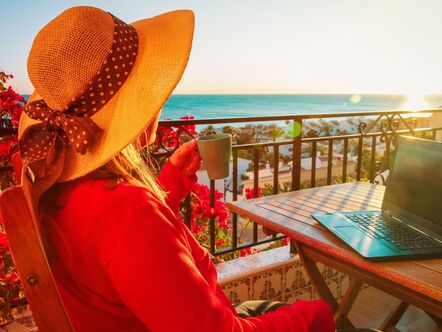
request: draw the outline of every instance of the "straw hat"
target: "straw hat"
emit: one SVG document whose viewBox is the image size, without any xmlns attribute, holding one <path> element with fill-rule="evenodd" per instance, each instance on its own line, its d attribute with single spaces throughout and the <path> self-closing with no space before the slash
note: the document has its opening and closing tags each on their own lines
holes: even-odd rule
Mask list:
<svg viewBox="0 0 442 332">
<path fill-rule="evenodd" d="M 28 60 L 28 72 L 35 89 L 21 117 L 19 128 L 19 146 L 25 165 L 52 159 L 44 155 L 56 148 L 55 140 L 62 142 L 66 161 L 57 182 L 65 182 L 82 176 L 102 166 L 141 134 L 155 118 L 179 81 L 187 64 L 192 42 L 194 23 L 193 12 L 185 10 L 175 11 L 135 22 L 128 25 L 101 9 L 90 7 L 75 7 L 65 11 L 46 25 L 35 38 Z"/>
</svg>

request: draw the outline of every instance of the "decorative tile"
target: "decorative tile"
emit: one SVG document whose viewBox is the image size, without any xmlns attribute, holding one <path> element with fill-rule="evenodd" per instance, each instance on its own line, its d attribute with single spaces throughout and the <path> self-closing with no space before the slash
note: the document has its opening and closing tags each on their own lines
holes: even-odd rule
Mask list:
<svg viewBox="0 0 442 332">
<path fill-rule="evenodd" d="M 308 300 L 317 299 L 318 297 L 312 286 L 307 287 L 303 288 L 297 290 L 297 291 L 285 294 L 284 298 L 284 302 L 291 303 L 302 300 Z"/>
<path fill-rule="evenodd" d="M 338 287 L 336 297 L 338 300 L 342 300 L 343 297 L 349 286 L 350 282 L 350 278 L 348 275 L 344 274 L 341 274 L 337 277 L 339 281 L 338 283 Z"/>
<path fill-rule="evenodd" d="M 304 288 L 310 285 L 310 280 L 307 273 L 303 267 L 301 262 L 298 260 L 291 264 L 284 266 L 284 292 L 289 293 L 296 291 L 301 288 Z"/>
<path fill-rule="evenodd" d="M 288 303 L 292 303 L 297 301 L 296 297 L 295 299 L 295 294 L 293 293 L 284 293 L 283 300 L 283 302 Z"/>
<path fill-rule="evenodd" d="M 290 303 L 299 300 L 306 300 L 317 299 L 318 296 L 313 287 L 308 276 L 297 255 L 290 254 L 288 246 L 263 252 L 253 255 L 222 263 L 217 266 L 219 277 L 219 282 L 223 290 L 230 299 L 234 302 L 257 299 L 266 300 L 274 300 L 276 299 Z M 338 300 L 342 299 L 349 284 L 349 276 L 322 264 L 318 264 L 318 269 L 334 295 Z"/>
<path fill-rule="evenodd" d="M 250 292 L 250 282 L 251 282 L 250 278 L 246 278 L 230 282 L 225 284 L 220 287 L 232 303 L 236 303 L 246 301 L 251 299 Z"/>
<path fill-rule="evenodd" d="M 38 332 L 38 328 L 36 326 L 32 316 L 32 312 L 30 310 L 28 305 L 24 306 L 19 311 L 13 312 L 14 320 L 6 324 L 1 324 L 0 328 L 0 332 Z"/>
<path fill-rule="evenodd" d="M 326 282 L 327 285 L 330 290 L 335 298 L 338 298 L 339 296 L 340 289 L 339 284 L 340 286 L 339 278 L 330 278 L 332 279 L 327 279 Z"/>
<path fill-rule="evenodd" d="M 317 264 L 318 268 L 321 272 L 321 274 L 325 281 L 326 279 L 337 277 L 339 274 L 339 272 L 326 265 L 319 263 Z"/>
<path fill-rule="evenodd" d="M 260 300 L 265 300 L 274 298 L 279 296 L 283 296 L 283 268 L 277 268 L 251 277 L 251 295 L 253 299 Z"/>
</svg>

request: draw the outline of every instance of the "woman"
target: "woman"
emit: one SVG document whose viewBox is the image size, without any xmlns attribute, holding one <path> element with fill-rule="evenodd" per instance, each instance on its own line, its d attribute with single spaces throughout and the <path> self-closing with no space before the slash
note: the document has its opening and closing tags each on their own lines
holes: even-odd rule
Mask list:
<svg viewBox="0 0 442 332">
<path fill-rule="evenodd" d="M 177 218 L 179 202 L 188 193 L 196 180 L 195 173 L 201 164 L 194 140 L 177 149 L 155 181 L 131 142 L 148 128 L 150 143 L 154 140 L 160 110 L 181 77 L 189 55 L 193 32 L 193 14 L 189 11 L 178 11 L 139 21 L 129 25 L 100 9 L 89 7 L 75 7 L 64 12 L 41 30 L 34 41 L 28 60 L 28 71 L 35 91 L 20 121 L 20 151 L 27 175 L 33 177 L 35 188 L 54 183 L 40 198 L 40 218 L 49 241 L 48 250 L 55 279 L 67 311 L 76 331 L 315 331 L 322 332 L 335 331 L 331 309 L 323 301 L 304 301 L 289 305 L 262 304 L 263 309 L 240 306 L 241 318 L 218 285 L 215 268 L 206 250 L 197 243 L 183 223 Z"/>
</svg>

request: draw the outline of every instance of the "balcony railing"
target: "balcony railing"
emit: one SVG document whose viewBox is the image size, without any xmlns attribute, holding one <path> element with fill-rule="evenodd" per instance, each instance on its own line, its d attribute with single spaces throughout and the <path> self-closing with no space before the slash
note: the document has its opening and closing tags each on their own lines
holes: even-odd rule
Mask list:
<svg viewBox="0 0 442 332">
<path fill-rule="evenodd" d="M 413 113 L 398 111 L 363 112 L 322 114 L 296 114 L 292 115 L 237 118 L 160 121 L 160 126 L 165 127 L 185 128 L 190 124 L 198 127 L 211 126 L 211 130 L 221 131 L 227 129 L 232 132 L 250 131 L 252 127 L 243 127 L 248 125 L 259 126 L 259 130 L 255 132 L 256 139 L 252 142 L 243 142 L 238 138 L 232 149 L 232 172 L 229 187 L 232 201 L 240 200 L 246 185 L 252 190 L 253 196 L 257 198 L 259 186 L 265 186 L 268 194 L 275 194 L 284 191 L 335 183 L 359 180 L 374 182 L 377 176 L 389 168 L 396 141 L 397 135 L 413 135 L 433 139 L 442 140 L 442 109 L 433 109 Z M 237 214 L 231 214 L 231 247 L 218 249 L 215 242 L 216 226 L 215 217 L 211 218 L 208 231 L 210 252 L 215 256 L 231 253 L 284 238 L 282 234 L 266 236 L 260 232 L 257 224 L 253 223 L 247 240 L 240 239 L 238 228 L 243 221 Z M 259 139 L 264 128 L 272 123 L 277 127 L 281 125 L 291 129 L 285 132 L 285 139 Z M 249 173 L 249 180 L 242 181 L 238 163 L 240 156 L 248 156 L 253 167 Z M 183 201 L 184 221 L 190 228 L 191 220 L 191 200 L 190 196 Z M 158 161 L 173 153 L 173 149 L 160 147 L 153 155 Z M 261 178 L 262 173 L 270 171 L 261 169 L 262 155 L 267 157 L 264 162 L 273 165 L 270 178 Z M 0 175 L 4 176 L 13 169 L 4 156 L 0 168 Z M 209 181 L 211 196 L 211 207 L 215 206 L 215 181 Z M 14 134 L 17 130 L 1 126 L 0 136 Z M 347 124 L 351 123 L 354 128 L 347 129 L 337 128 L 343 123 L 341 119 L 348 119 Z M 322 124 L 322 131 L 315 131 L 317 122 Z M 280 165 L 282 155 L 289 166 Z M 321 168 L 318 162 L 326 165 Z M 302 164 L 308 160 L 307 167 Z M 221 128 L 233 124 L 230 128 Z"/>
<path fill-rule="evenodd" d="M 303 114 L 241 118 L 186 120 L 174 120 L 160 121 L 160 126 L 180 128 L 190 125 L 204 126 L 209 125 L 212 131 L 226 131 L 226 125 L 235 124 L 236 128 L 230 126 L 229 131 L 244 131 L 244 126 L 252 124 L 256 126 L 272 123 L 283 124 L 291 128 L 288 132 L 290 139 L 257 141 L 252 143 L 234 143 L 232 150 L 231 199 L 237 201 L 243 188 L 239 187 L 240 177 L 238 165 L 239 155 L 251 156 L 253 180 L 248 181 L 254 197 L 257 197 L 261 179 L 260 175 L 263 171 L 260 167 L 261 155 L 270 151 L 274 154 L 267 162 L 273 164 L 272 179 L 267 179 L 267 187 L 272 195 L 284 190 L 294 191 L 303 188 L 350 181 L 369 181 L 373 183 L 378 175 L 389 169 L 398 135 L 412 135 L 434 140 L 442 140 L 442 109 L 433 109 L 413 113 L 401 111 L 360 112 L 348 113 L 318 114 Z M 231 218 L 231 247 L 218 250 L 215 243 L 215 217 L 211 218 L 209 226 L 210 243 L 209 248 L 212 255 L 216 256 L 263 244 L 284 238 L 283 234 L 276 234 L 272 236 L 260 236 L 257 223 L 253 223 L 250 238 L 245 242 L 238 241 L 239 215 L 232 213 Z M 288 169 L 284 173 L 285 183 L 281 186 L 282 178 L 280 168 L 281 150 L 285 148 L 291 155 Z M 184 221 L 190 227 L 190 196 L 184 202 Z M 352 119 L 346 121 L 353 124 L 353 130 L 337 129 L 333 125 L 342 124 L 342 119 Z M 154 153 L 154 157 L 162 158 L 174 152 L 164 148 Z M 211 206 L 214 207 L 215 193 L 215 181 L 210 180 Z M 316 132 L 312 129 L 314 124 L 319 122 L 323 123 L 323 132 Z M 326 166 L 322 170 L 323 176 L 318 176 L 318 159 L 322 164 L 325 158 Z M 302 167 L 302 161 L 309 161 L 309 168 Z M 320 150 L 327 153 L 319 155 Z M 339 148 L 342 152 L 337 154 Z"/>
</svg>

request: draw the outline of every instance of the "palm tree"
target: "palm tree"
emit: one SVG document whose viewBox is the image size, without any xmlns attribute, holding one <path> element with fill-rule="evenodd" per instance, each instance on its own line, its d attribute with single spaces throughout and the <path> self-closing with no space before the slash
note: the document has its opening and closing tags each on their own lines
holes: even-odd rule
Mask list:
<svg viewBox="0 0 442 332">
<path fill-rule="evenodd" d="M 235 128 L 229 125 L 222 127 L 221 131 L 223 132 L 221 133 L 227 133 L 231 135 L 232 137 L 232 142 L 234 143 L 236 142 L 237 134 Z"/>
<path fill-rule="evenodd" d="M 277 126 L 271 128 L 267 131 L 267 135 L 269 135 L 272 139 L 273 143 L 274 142 L 284 134 L 284 131 L 280 128 Z"/>
</svg>

